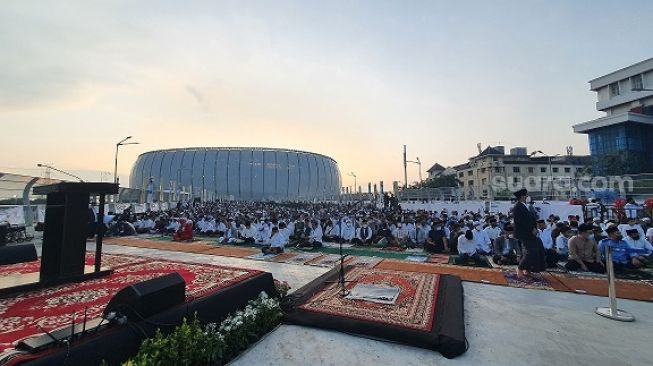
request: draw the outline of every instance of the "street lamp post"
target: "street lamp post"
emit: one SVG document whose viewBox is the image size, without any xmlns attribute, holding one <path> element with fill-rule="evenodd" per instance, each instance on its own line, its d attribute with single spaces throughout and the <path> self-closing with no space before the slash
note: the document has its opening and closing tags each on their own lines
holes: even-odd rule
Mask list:
<svg viewBox="0 0 653 366">
<path fill-rule="evenodd" d="M 418 171 L 419 175 L 420 184 L 423 182 L 422 177 L 421 162 L 419 156 L 418 158 L 417 156 L 415 161 L 410 161 L 406 160 L 406 163 L 413 163 L 418 165 L 419 173 Z"/>
<path fill-rule="evenodd" d="M 132 138 L 132 136 L 128 136 L 116 144 L 115 158 L 114 171 L 114 183 L 118 183 L 117 171 L 118 161 L 118 157 L 119 147 L 125 145 L 129 145 L 140 144 L 137 142 L 130 142 L 126 143 L 125 141 L 126 141 Z"/>
<path fill-rule="evenodd" d="M 529 155 L 533 156 L 539 153 L 548 158 L 549 180 L 550 189 L 549 192 L 552 200 L 554 195 L 553 192 L 553 180 L 552 161 L 552 157 L 556 156 L 560 156 L 560 154 L 559 154 L 552 155 L 546 154 L 540 150 L 536 150 Z"/>
</svg>

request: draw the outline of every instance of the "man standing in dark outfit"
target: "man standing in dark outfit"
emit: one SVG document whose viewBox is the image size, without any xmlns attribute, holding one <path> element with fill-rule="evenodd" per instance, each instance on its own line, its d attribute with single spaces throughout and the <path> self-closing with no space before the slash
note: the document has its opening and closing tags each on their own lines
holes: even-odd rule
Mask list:
<svg viewBox="0 0 653 366">
<path fill-rule="evenodd" d="M 528 200 L 528 193 L 526 189 L 521 189 L 513 194 L 518 198 L 513 210 L 515 231 L 515 237 L 522 242 L 522 256 L 517 271 L 518 278 L 525 276 L 530 276 L 532 272 L 538 273 L 546 269 L 544 248 L 541 239 L 537 237 L 536 218 L 531 212 L 526 204 Z"/>
</svg>

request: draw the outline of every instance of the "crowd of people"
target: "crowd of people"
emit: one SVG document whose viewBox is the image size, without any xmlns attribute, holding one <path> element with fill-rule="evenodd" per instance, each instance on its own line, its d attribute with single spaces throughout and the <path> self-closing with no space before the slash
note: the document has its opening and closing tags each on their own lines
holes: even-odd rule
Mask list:
<svg viewBox="0 0 653 366">
<path fill-rule="evenodd" d="M 218 243 L 238 245 L 260 245 L 263 253 L 280 253 L 290 246 L 307 249 L 318 248 L 326 242 L 343 243 L 392 251 L 420 248 L 426 252 L 456 254 L 460 264 L 481 264 L 489 258 L 498 265 L 517 265 L 526 249 L 516 234 L 513 213 L 507 215 L 478 212 L 449 212 L 405 211 L 397 206 L 382 209 L 365 204 L 241 202 L 211 203 L 179 203 L 175 208 L 161 212 L 134 213 L 129 209 L 118 215 L 110 213 L 103 218 L 108 235 L 123 236 L 144 233 L 167 235 L 178 241 L 190 241 L 196 236 L 212 237 Z M 605 272 L 605 246 L 610 245 L 613 249 L 613 261 L 616 268 L 636 269 L 653 264 L 653 228 L 650 218 L 629 218 L 627 222 L 570 216 L 565 219 L 553 215 L 536 220 L 537 230 L 535 234 L 542 242 L 545 251 L 539 255 L 548 269 L 563 265 L 569 271 Z"/>
</svg>

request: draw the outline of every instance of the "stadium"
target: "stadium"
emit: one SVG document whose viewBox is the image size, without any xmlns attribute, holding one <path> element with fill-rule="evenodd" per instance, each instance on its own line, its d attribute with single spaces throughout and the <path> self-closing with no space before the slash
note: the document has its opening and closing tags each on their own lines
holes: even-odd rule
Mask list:
<svg viewBox="0 0 653 366">
<path fill-rule="evenodd" d="M 324 155 L 302 151 L 272 148 L 244 147 L 199 147 L 195 148 L 180 148 L 152 151 L 141 154 L 133 165 L 130 176 L 130 188 L 147 189 L 151 177 L 153 190 L 189 192 L 194 197 L 223 198 L 237 200 L 302 200 L 325 199 L 336 196 L 340 193 L 341 178 L 337 163 L 334 159 Z"/>
</svg>

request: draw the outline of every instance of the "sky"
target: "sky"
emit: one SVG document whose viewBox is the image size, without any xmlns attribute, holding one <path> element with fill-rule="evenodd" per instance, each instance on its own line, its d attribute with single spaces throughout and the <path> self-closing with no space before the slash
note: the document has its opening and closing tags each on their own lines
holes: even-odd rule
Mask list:
<svg viewBox="0 0 653 366">
<path fill-rule="evenodd" d="M 128 135 L 141 144 L 121 147 L 118 172 L 124 183 L 138 154 L 155 149 L 201 146 L 249 146 L 291 148 L 329 155 L 339 163 L 344 185 L 352 185 L 346 173 L 355 172 L 360 183 L 403 180 L 402 147 L 407 145 L 409 159 L 421 158 L 423 174 L 435 162 L 448 166 L 462 163 L 477 153 L 476 144 L 522 146 L 552 154 L 565 153 L 565 146 L 573 146 L 575 154 L 588 154 L 587 137 L 573 133 L 571 125 L 602 116 L 595 109 L 596 98 L 587 81 L 653 56 L 647 40 L 653 32 L 653 1 L 554 0 L 432 1 L 34 1 L 9 0 L 0 7 L 0 124 L 2 131 L 0 170 L 40 175 L 37 163 L 50 164 L 94 180 L 111 179 L 116 143 Z M 418 180 L 417 165 L 409 165 L 409 181 Z"/>
</svg>

